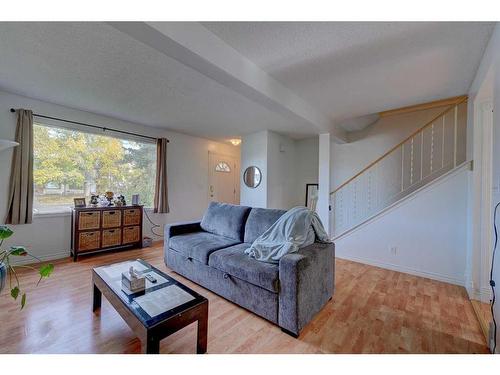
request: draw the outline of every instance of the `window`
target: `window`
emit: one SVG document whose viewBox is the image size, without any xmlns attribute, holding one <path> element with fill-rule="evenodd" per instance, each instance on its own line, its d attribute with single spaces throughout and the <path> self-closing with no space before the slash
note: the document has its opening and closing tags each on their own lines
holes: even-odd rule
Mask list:
<svg viewBox="0 0 500 375">
<path fill-rule="evenodd" d="M 216 165 L 215 170 L 215 171 L 220 172 L 225 172 L 230 173 L 231 171 L 230 167 L 229 166 L 226 162 L 220 162 Z"/>
<path fill-rule="evenodd" d="M 40 213 L 68 211 L 73 205 L 73 198 L 85 197 L 88 205 L 92 193 L 102 194 L 108 191 L 124 195 L 129 204 L 132 194 L 140 194 L 141 204 L 152 207 L 154 192 L 156 161 L 156 147 L 155 143 L 149 143 L 112 137 L 42 125 L 34 123 L 34 212 Z"/>
</svg>

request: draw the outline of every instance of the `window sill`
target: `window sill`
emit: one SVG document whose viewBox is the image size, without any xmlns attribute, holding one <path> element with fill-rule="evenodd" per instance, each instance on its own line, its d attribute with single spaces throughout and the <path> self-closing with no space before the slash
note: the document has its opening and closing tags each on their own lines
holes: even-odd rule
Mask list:
<svg viewBox="0 0 500 375">
<path fill-rule="evenodd" d="M 67 217 L 71 216 L 72 212 L 73 211 L 69 210 L 67 211 L 47 212 L 39 212 L 33 213 L 33 218 L 36 219 L 50 218 L 59 217 Z M 148 211 L 148 213 L 153 213 L 153 208 L 151 207 L 144 207 L 144 211 Z"/>
<path fill-rule="evenodd" d="M 71 211 L 61 211 L 59 212 L 45 212 L 39 213 L 41 212 L 35 213 L 33 213 L 33 218 L 36 219 L 46 218 L 61 217 L 67 217 L 71 216 Z"/>
</svg>

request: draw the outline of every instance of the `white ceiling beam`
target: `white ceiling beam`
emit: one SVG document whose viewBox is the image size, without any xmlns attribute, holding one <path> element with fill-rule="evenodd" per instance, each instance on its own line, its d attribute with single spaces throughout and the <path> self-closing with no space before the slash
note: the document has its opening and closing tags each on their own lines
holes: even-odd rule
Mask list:
<svg viewBox="0 0 500 375">
<path fill-rule="evenodd" d="M 200 24 L 193 22 L 111 22 L 109 24 L 122 32 L 172 58 L 192 68 L 217 82 L 274 111 L 290 114 L 309 124 L 316 134 L 329 132 L 337 142 L 346 142 L 347 138 L 345 130 L 335 126 L 329 118 L 320 112 L 284 86 L 252 62 Z"/>
</svg>

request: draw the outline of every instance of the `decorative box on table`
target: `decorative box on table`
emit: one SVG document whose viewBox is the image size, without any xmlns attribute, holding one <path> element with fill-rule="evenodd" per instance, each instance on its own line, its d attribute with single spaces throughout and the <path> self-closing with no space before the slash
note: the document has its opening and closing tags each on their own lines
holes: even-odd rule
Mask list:
<svg viewBox="0 0 500 375">
<path fill-rule="evenodd" d="M 125 288 L 133 293 L 140 292 L 145 290 L 146 283 L 146 279 L 144 275 L 139 275 L 131 266 L 128 271 L 122 273 L 122 288 Z"/>
</svg>

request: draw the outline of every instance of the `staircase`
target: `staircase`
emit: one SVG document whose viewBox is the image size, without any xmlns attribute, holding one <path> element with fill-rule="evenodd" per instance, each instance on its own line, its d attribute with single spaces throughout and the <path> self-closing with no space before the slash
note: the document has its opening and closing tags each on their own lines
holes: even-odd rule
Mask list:
<svg viewBox="0 0 500 375">
<path fill-rule="evenodd" d="M 463 96 L 456 98 L 433 119 L 336 188 L 330 194 L 330 203 L 332 207 L 332 231 L 334 239 L 338 238 L 375 217 L 386 209 L 440 177 L 461 166 L 466 162 L 466 151 L 467 97 Z"/>
</svg>

